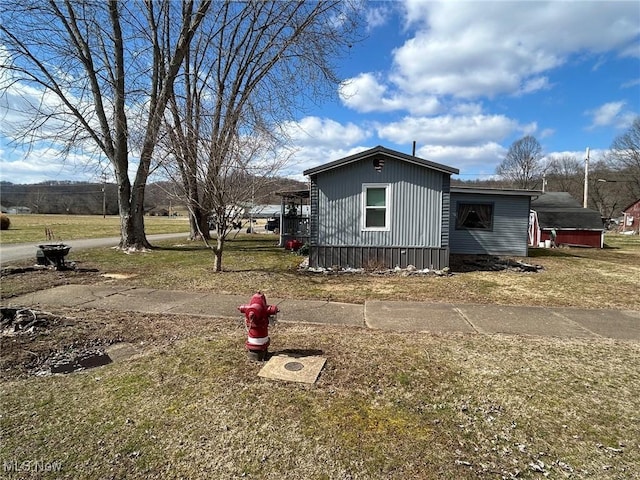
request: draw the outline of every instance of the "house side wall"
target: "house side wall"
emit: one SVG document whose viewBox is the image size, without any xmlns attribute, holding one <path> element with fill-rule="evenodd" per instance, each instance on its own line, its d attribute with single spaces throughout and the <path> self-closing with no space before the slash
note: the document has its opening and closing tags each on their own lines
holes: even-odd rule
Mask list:
<svg viewBox="0 0 640 480">
<path fill-rule="evenodd" d="M 317 174 L 313 177 L 312 182 L 317 190 L 317 202 L 313 210 L 317 219 L 314 240 L 316 245 L 329 246 L 398 247 L 442 248 L 442 214 L 443 210 L 442 197 L 443 179 L 447 174 L 416 165 L 384 157 L 385 162 L 381 171 L 377 172 L 374 168 L 372 160 L 368 159 Z M 388 231 L 362 231 L 362 185 L 365 183 L 389 184 L 391 189 L 390 210 L 390 227 Z M 315 193 L 312 185 L 312 202 Z"/>
<path fill-rule="evenodd" d="M 309 222 L 310 232 L 310 245 L 317 245 L 318 241 L 318 187 L 316 181 L 316 176 L 311 177 L 310 192 L 310 218 Z"/>
<path fill-rule="evenodd" d="M 530 212 L 530 196 L 511 196 L 451 193 L 450 220 L 450 253 L 465 254 L 482 254 L 527 256 L 529 210 Z M 494 207 L 493 230 L 456 230 L 457 206 L 458 202 L 467 203 L 492 203 Z"/>
<path fill-rule="evenodd" d="M 623 221 L 624 221 L 621 227 L 622 231 L 640 231 L 640 201 L 639 201 L 627 208 L 624 212 Z"/>
<path fill-rule="evenodd" d="M 450 182 L 451 184 L 450 176 L 444 174 L 443 182 L 442 205 L 442 213 L 441 217 L 442 221 L 441 232 L 441 247 L 448 247 L 450 242 L 450 211 L 451 203 Z"/>
</svg>

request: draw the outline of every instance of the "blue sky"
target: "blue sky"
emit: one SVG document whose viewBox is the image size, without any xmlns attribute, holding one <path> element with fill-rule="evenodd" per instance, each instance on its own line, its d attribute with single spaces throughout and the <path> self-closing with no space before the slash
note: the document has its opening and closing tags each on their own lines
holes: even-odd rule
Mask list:
<svg viewBox="0 0 640 480">
<path fill-rule="evenodd" d="M 593 161 L 603 154 L 617 135 L 622 134 L 640 112 L 640 3 L 636 1 L 606 1 L 430 2 L 412 0 L 393 2 L 362 2 L 362 14 L 366 21 L 366 40 L 351 47 L 350 56 L 339 64 L 339 74 L 346 80 L 332 99 L 307 108 L 286 126 L 298 150 L 285 174 L 302 180 L 302 170 L 378 145 L 410 153 L 415 140 L 418 156 L 458 168 L 463 179 L 486 178 L 493 174 L 512 142 L 528 134 L 536 136 L 548 158 L 557 154 L 571 154 L 582 160 L 587 147 L 591 148 Z M 11 148 L 7 137 L 0 137 L 0 163 L 2 179 L 21 184 L 46 180 L 96 180 L 95 170 L 80 167 L 82 157 L 63 164 L 46 150 L 26 154 Z M 0 122 L 11 118 L 3 113 L 0 101 Z"/>
</svg>

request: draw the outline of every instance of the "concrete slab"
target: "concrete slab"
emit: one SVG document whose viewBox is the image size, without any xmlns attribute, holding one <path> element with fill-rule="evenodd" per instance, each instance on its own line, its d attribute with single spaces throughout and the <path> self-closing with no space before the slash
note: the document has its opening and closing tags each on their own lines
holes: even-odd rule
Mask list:
<svg viewBox="0 0 640 480">
<path fill-rule="evenodd" d="M 277 304 L 280 309 L 278 316 L 278 321 L 287 322 L 342 325 L 365 327 L 364 314 L 364 305 L 308 300 L 304 301 L 287 299 L 271 299 L 267 298 L 268 303 L 273 304 Z"/>
<path fill-rule="evenodd" d="M 371 301 L 366 301 L 365 306 L 365 320 L 368 327 L 383 330 L 431 332 L 445 333 L 450 332 L 476 332 L 473 328 L 456 310 L 453 305 L 445 304 L 434 304 L 415 302 Z"/>
<path fill-rule="evenodd" d="M 596 334 L 604 337 L 622 340 L 631 340 L 640 341 L 640 312 L 634 311 L 600 310 L 574 309 L 564 308 L 566 309 L 553 309 L 557 314 L 573 321 L 592 332 Z"/>
<path fill-rule="evenodd" d="M 266 378 L 313 384 L 316 380 L 326 362 L 326 358 L 317 356 L 300 356 L 292 357 L 285 355 L 273 355 L 259 372 L 258 376 Z"/>
<path fill-rule="evenodd" d="M 123 287 L 100 285 L 75 285 L 71 284 L 52 288 L 31 293 L 9 299 L 7 303 L 12 306 L 44 306 L 73 307 L 83 305 L 130 289 L 132 287 Z"/>
<path fill-rule="evenodd" d="M 105 352 L 110 358 L 114 362 L 125 360 L 141 352 L 139 350 L 134 344 L 124 342 L 111 345 L 105 348 Z"/>
<path fill-rule="evenodd" d="M 242 318 L 244 315 L 237 310 L 238 306 L 248 303 L 251 296 L 206 294 L 203 294 L 189 298 L 186 302 L 174 306 L 170 309 L 170 313 L 175 313 L 204 316 L 212 316 L 224 318 Z"/>
<path fill-rule="evenodd" d="M 85 304 L 86 307 L 108 310 L 121 311 L 132 311 L 150 313 L 161 313 L 165 312 L 178 313 L 169 311 L 188 302 L 196 298 L 202 297 L 205 294 L 199 293 L 180 292 L 172 291 L 162 291 L 153 289 L 141 288 L 132 288 Z"/>
<path fill-rule="evenodd" d="M 479 333 L 498 333 L 566 337 L 597 337 L 593 333 L 572 321 L 557 315 L 552 311 L 543 307 L 517 307 L 494 305 L 461 305 L 457 307 Z"/>
</svg>

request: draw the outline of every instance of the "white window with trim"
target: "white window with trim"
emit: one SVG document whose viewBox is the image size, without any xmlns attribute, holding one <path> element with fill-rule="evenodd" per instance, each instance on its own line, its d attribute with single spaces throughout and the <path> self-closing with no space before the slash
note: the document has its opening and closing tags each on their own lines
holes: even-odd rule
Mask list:
<svg viewBox="0 0 640 480">
<path fill-rule="evenodd" d="M 390 228 L 390 192 L 391 188 L 389 184 L 377 184 L 363 184 L 363 210 L 362 229 L 366 231 L 388 231 Z"/>
</svg>

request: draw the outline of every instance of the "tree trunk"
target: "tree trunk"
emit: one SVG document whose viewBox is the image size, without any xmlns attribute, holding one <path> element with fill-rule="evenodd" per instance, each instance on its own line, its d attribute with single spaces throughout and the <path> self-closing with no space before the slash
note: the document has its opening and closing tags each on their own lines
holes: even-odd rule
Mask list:
<svg viewBox="0 0 640 480">
<path fill-rule="evenodd" d="M 152 248 L 146 238 L 144 224 L 144 185 L 139 185 L 133 191 L 126 173 L 118 178 L 118 197 L 121 232 L 121 239 L 119 245 L 120 249 L 130 251 Z"/>
<path fill-rule="evenodd" d="M 198 204 L 194 205 L 194 203 L 191 199 L 187 199 L 190 204 L 189 208 L 190 236 L 190 240 L 196 240 L 201 239 L 210 240 L 211 238 L 209 230 L 209 215 Z"/>
<path fill-rule="evenodd" d="M 199 209 L 197 221 L 199 222 L 199 229 L 204 239 L 209 240 L 211 239 L 209 225 L 209 216 L 207 212 L 201 209 Z"/>
<path fill-rule="evenodd" d="M 214 248 L 215 260 L 214 267 L 216 272 L 222 272 L 222 262 L 224 243 L 224 235 L 217 235 L 217 245 L 215 249 Z"/>
</svg>

